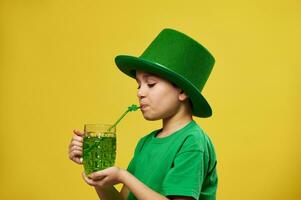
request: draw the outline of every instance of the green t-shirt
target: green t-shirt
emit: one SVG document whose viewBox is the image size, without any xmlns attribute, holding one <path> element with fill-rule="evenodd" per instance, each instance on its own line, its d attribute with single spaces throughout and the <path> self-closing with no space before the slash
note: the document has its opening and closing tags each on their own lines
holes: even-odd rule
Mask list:
<svg viewBox="0 0 301 200">
<path fill-rule="evenodd" d="M 134 155 L 128 167 L 128 171 L 150 188 L 159 193 L 165 196 L 189 196 L 194 198 L 197 200 L 215 200 L 218 180 L 216 169 L 217 162 L 214 147 L 210 139 L 198 124 L 193 120 L 179 130 L 168 136 L 163 138 L 157 138 L 156 134 L 163 129 L 156 130 L 141 138 L 136 146 Z M 129 192 L 128 200 L 136 200 L 133 193 Z"/>
</svg>

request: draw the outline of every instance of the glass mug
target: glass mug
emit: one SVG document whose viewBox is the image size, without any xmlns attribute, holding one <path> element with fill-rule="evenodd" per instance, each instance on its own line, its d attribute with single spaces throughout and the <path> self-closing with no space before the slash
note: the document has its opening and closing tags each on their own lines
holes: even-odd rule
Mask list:
<svg viewBox="0 0 301 200">
<path fill-rule="evenodd" d="M 101 124 L 85 124 L 84 128 L 83 147 L 83 164 L 85 173 L 88 175 L 94 172 L 102 170 L 112 166 L 115 164 L 116 154 L 116 127 L 111 128 L 111 130 L 107 130 L 113 125 Z"/>
</svg>

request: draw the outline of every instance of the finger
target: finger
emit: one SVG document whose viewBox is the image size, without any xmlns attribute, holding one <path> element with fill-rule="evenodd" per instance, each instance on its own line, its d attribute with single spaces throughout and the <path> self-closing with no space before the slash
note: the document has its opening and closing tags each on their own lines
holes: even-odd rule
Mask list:
<svg viewBox="0 0 301 200">
<path fill-rule="evenodd" d="M 80 159 L 83 157 L 80 155 L 75 155 L 72 153 L 69 154 L 69 159 L 70 159 L 75 162 L 79 164 L 83 163 L 82 162 Z"/>
<path fill-rule="evenodd" d="M 72 138 L 72 140 L 75 140 L 81 142 L 83 141 L 83 136 L 74 135 Z"/>
<path fill-rule="evenodd" d="M 82 159 L 81 157 L 73 157 L 71 160 L 77 164 L 82 165 L 83 164 Z"/>
<path fill-rule="evenodd" d="M 82 152 L 83 151 L 83 147 L 79 146 L 72 146 L 70 147 L 69 148 L 69 154 L 74 151 L 81 151 Z"/>
<path fill-rule="evenodd" d="M 70 146 L 78 146 L 82 147 L 83 145 L 83 143 L 78 141 L 72 140 L 74 141 L 72 141 Z"/>
<path fill-rule="evenodd" d="M 75 151 L 80 151 L 82 153 L 83 152 L 83 148 L 78 146 L 72 146 L 70 147 L 69 148 L 69 152 L 68 153 L 70 154 Z"/>
<path fill-rule="evenodd" d="M 74 129 L 76 130 L 73 130 L 74 133 L 79 136 L 83 136 L 84 134 L 85 133 L 81 131 Z"/>
<path fill-rule="evenodd" d="M 74 150 L 82 151 L 84 149 L 82 147 L 78 146 L 72 146 L 71 145 L 70 152 Z"/>
<path fill-rule="evenodd" d="M 76 152 L 72 151 L 71 153 L 70 151 L 68 155 L 71 160 L 74 160 L 75 158 L 79 158 L 83 156 L 78 152 Z"/>
<path fill-rule="evenodd" d="M 85 173 L 83 171 L 82 176 L 86 183 L 90 185 L 91 186 L 95 186 L 96 185 L 94 181 L 88 177 L 87 177 Z"/>
<path fill-rule="evenodd" d="M 107 175 L 102 172 L 104 171 L 97 171 L 99 172 L 95 172 L 89 175 L 89 177 L 95 181 L 104 179 L 106 176 Z"/>
<path fill-rule="evenodd" d="M 69 157 L 72 161 L 78 164 L 83 164 L 82 159 L 82 157 L 72 157 L 74 158 Z"/>
<path fill-rule="evenodd" d="M 76 157 L 72 159 L 74 160 L 73 161 L 77 163 L 78 164 L 83 164 L 82 161 L 83 160 L 82 157 L 78 158 L 80 157 Z"/>
<path fill-rule="evenodd" d="M 74 150 L 70 152 L 70 157 L 74 158 L 75 157 L 81 157 L 83 155 L 82 151 Z"/>
</svg>

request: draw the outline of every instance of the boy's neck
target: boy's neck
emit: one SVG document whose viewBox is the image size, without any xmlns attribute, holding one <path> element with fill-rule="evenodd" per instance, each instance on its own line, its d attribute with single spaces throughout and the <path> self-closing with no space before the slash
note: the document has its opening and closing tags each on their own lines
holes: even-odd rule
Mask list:
<svg viewBox="0 0 301 200">
<path fill-rule="evenodd" d="M 191 115 L 187 115 L 185 116 L 174 116 L 170 118 L 168 118 L 162 119 L 163 125 L 163 126 L 162 130 L 158 133 L 156 137 L 159 138 L 166 137 L 172 134 L 186 125 L 193 120 L 192 116 Z"/>
</svg>

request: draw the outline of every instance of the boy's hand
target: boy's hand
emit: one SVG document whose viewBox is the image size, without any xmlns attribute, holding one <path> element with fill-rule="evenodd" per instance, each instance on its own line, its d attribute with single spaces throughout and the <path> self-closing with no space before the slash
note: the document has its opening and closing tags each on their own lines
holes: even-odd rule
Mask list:
<svg viewBox="0 0 301 200">
<path fill-rule="evenodd" d="M 71 140 L 69 147 L 69 158 L 73 161 L 78 164 L 82 164 L 82 156 L 83 140 L 84 132 L 82 132 L 77 130 L 73 130 L 74 134 Z"/>
<path fill-rule="evenodd" d="M 102 188 L 112 186 L 121 182 L 120 178 L 122 170 L 123 169 L 121 169 L 117 167 L 112 167 L 99 171 L 93 173 L 88 176 L 83 172 L 83 177 L 86 183 L 92 186 Z"/>
</svg>

